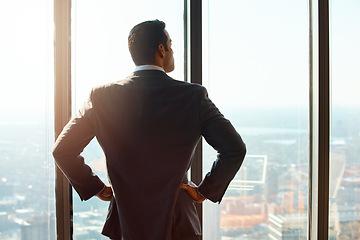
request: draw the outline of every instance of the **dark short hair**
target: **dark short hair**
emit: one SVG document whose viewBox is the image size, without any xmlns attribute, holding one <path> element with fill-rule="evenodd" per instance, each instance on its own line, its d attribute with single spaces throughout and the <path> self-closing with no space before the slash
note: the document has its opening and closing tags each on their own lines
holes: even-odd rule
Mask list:
<svg viewBox="0 0 360 240">
<path fill-rule="evenodd" d="M 146 21 L 134 26 L 130 32 L 128 39 L 128 47 L 133 60 L 136 65 L 142 65 L 147 64 L 154 63 L 155 59 L 155 54 L 160 44 L 164 46 L 165 50 L 168 51 L 167 42 L 167 37 L 164 30 L 166 25 L 163 21 L 155 20 L 150 21 Z"/>
</svg>

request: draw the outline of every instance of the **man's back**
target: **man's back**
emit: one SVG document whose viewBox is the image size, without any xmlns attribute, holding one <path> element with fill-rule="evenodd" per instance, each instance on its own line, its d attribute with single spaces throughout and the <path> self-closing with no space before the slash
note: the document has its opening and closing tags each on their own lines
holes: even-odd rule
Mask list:
<svg viewBox="0 0 360 240">
<path fill-rule="evenodd" d="M 174 207 L 180 185 L 189 166 L 192 154 L 201 135 L 200 112 L 200 99 L 203 88 L 197 85 L 176 81 L 170 78 L 164 73 L 160 71 L 139 71 L 125 80 L 95 89 L 92 94 L 92 112 L 89 116 L 95 127 L 95 134 L 105 153 L 108 172 L 119 212 L 120 220 L 124 225 L 123 234 L 130 239 L 162 239 L 171 232 L 171 226 Z"/>
</svg>

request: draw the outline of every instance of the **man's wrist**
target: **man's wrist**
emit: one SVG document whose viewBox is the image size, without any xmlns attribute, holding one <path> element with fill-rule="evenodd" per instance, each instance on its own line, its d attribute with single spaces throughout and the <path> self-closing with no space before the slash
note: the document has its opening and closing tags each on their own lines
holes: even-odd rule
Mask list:
<svg viewBox="0 0 360 240">
<path fill-rule="evenodd" d="M 205 201 L 207 198 L 200 192 L 198 187 L 197 186 L 196 190 L 199 196 L 200 196 L 204 199 L 201 201 Z"/>
<path fill-rule="evenodd" d="M 205 198 L 206 198 L 202 193 L 198 191 L 198 190 L 197 188 L 197 193 L 201 196 Z"/>
<path fill-rule="evenodd" d="M 96 196 L 100 195 L 104 190 L 106 186 L 105 183 L 103 187 L 96 195 Z"/>
</svg>

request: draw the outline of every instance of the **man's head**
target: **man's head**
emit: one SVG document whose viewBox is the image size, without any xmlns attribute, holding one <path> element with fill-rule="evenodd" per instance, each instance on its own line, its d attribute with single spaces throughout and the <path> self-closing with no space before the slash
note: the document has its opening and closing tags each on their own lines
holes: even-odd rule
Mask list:
<svg viewBox="0 0 360 240">
<path fill-rule="evenodd" d="M 171 40 L 169 35 L 165 29 L 165 23 L 158 20 L 150 21 L 143 22 L 135 26 L 130 32 L 128 39 L 128 47 L 135 65 L 149 65 L 147 64 L 157 65 L 164 68 L 165 72 L 171 72 L 174 68 L 174 63 L 173 52 L 171 46 Z"/>
</svg>

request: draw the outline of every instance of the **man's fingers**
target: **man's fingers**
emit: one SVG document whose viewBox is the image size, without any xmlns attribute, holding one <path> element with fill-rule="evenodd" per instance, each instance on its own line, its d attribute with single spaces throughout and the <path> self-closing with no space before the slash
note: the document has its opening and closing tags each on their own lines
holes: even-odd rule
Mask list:
<svg viewBox="0 0 360 240">
<path fill-rule="evenodd" d="M 180 187 L 180 188 L 185 190 L 189 189 L 190 186 L 186 184 L 184 184 L 182 183 Z"/>
<path fill-rule="evenodd" d="M 112 190 L 113 189 L 109 186 L 105 186 L 103 190 L 98 194 L 97 195 L 98 198 L 104 201 L 110 201 L 113 195 Z"/>
<path fill-rule="evenodd" d="M 104 201 L 110 201 L 112 199 L 112 195 L 109 196 L 97 195 L 98 198 Z"/>
<path fill-rule="evenodd" d="M 111 197 L 113 195 L 112 190 L 113 189 L 109 186 L 106 186 L 103 193 L 103 196 L 107 197 Z"/>
<path fill-rule="evenodd" d="M 181 184 L 180 188 L 185 190 L 191 197 L 195 201 L 199 203 L 203 202 L 206 198 L 201 195 L 197 192 L 197 185 L 191 182 L 188 183 L 190 184 Z"/>
<path fill-rule="evenodd" d="M 186 184 L 182 183 L 180 187 L 180 188 L 185 189 L 193 188 L 197 188 L 197 185 L 191 181 L 190 181 Z"/>
</svg>

